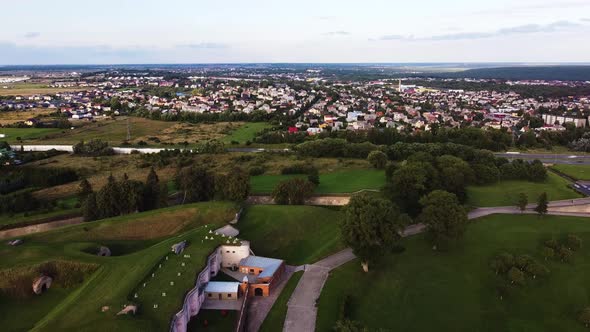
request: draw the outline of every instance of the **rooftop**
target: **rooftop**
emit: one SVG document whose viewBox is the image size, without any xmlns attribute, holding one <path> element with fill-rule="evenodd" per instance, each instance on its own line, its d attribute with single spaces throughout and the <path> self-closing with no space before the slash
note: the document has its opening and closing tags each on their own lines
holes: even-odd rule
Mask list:
<svg viewBox="0 0 590 332">
<path fill-rule="evenodd" d="M 271 258 L 262 257 L 258 256 L 252 256 L 252 255 L 245 258 L 240 261 L 240 266 L 245 266 L 262 268 L 263 272 L 257 277 L 268 277 L 273 276 L 276 271 L 281 265 L 283 262 L 283 260 Z"/>
<path fill-rule="evenodd" d="M 239 289 L 240 283 L 238 282 L 227 282 L 211 281 L 206 285 L 205 290 L 205 292 L 214 293 L 234 293 L 238 292 L 238 287 Z"/>
</svg>

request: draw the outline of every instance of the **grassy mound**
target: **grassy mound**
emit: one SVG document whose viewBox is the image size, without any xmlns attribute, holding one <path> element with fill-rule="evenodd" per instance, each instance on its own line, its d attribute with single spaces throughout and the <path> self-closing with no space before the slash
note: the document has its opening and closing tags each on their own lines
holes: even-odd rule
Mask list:
<svg viewBox="0 0 590 332">
<path fill-rule="evenodd" d="M 296 265 L 315 262 L 324 257 L 343 248 L 340 239 L 340 232 L 338 223 L 342 216 L 341 212 L 328 208 L 305 206 L 269 206 L 253 206 L 248 209 L 244 217 L 239 223 L 240 237 L 251 241 L 252 250 L 258 255 L 283 259 L 289 264 Z"/>
<path fill-rule="evenodd" d="M 387 255 L 374 265 L 369 273 L 363 273 L 358 261 L 354 261 L 332 272 L 320 296 L 316 331 L 330 331 L 339 318 L 342 304 L 349 297 L 347 313 L 351 319 L 360 321 L 366 327 L 408 331 L 585 331 L 584 327 L 576 321 L 577 312 L 590 304 L 590 230 L 587 219 L 570 217 L 539 217 L 528 215 L 495 215 L 484 218 L 469 226 L 462 247 L 448 253 L 435 252 L 421 235 L 405 239 L 406 252 L 398 255 Z M 550 269 L 550 275 L 545 278 L 527 282 L 525 286 L 513 288 L 509 296 L 500 299 L 497 292 L 497 277 L 488 265 L 492 257 L 503 251 L 530 255 Z M 575 254 L 573 263 L 567 264 L 554 261 L 545 261 L 541 254 L 541 241 L 553 237 L 560 237 L 567 233 L 573 233 L 583 239 L 585 246 Z"/>
</svg>

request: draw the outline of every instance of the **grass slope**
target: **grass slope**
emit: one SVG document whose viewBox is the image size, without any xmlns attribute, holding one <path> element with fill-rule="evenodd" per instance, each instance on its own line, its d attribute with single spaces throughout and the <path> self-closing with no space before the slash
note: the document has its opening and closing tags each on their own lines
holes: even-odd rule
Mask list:
<svg viewBox="0 0 590 332">
<path fill-rule="evenodd" d="M 212 202 L 174 207 L 58 229 L 54 231 L 24 237 L 25 243 L 17 247 L 0 247 L 0 269 L 11 269 L 29 266 L 57 259 L 62 259 L 99 265 L 98 270 L 77 287 L 62 290 L 51 288 L 46 301 L 38 305 L 37 316 L 29 315 L 27 330 L 35 324 L 34 331 L 116 331 L 154 331 L 167 329 L 172 314 L 180 309 L 184 294 L 194 283 L 195 273 L 204 265 L 206 257 L 223 239 L 201 242 L 211 228 L 221 225 L 232 218 L 236 210 L 232 203 Z M 184 261 L 184 256 L 171 256 L 160 270 L 157 265 L 170 253 L 170 246 L 182 240 L 189 240 L 187 251 L 192 259 Z M 0 301 L 0 310 L 28 311 L 30 300 L 21 301 L 4 297 Z M 132 301 L 141 305 L 141 313 L 133 317 L 114 316 L 123 305 Z M 6 330 L 19 330 L 23 324 L 18 315 L 6 317 L 3 321 Z M 112 248 L 115 255 L 107 258 L 95 256 L 92 251 L 100 245 L 106 245 Z M 109 312 L 101 312 L 102 306 L 110 306 Z M 156 277 L 151 278 L 151 272 L 156 269 Z M 157 300 L 158 310 L 153 310 L 153 305 Z M 183 273 L 181 279 L 176 275 L 179 271 Z M 167 292 L 168 296 L 162 297 L 161 291 Z M 174 286 L 170 285 L 171 280 L 175 281 Z M 142 287 L 147 280 L 147 287 Z"/>
<path fill-rule="evenodd" d="M 316 331 L 331 331 L 338 317 L 341 304 L 347 295 L 351 296 L 350 318 L 360 321 L 369 328 L 383 328 L 399 331 L 586 331 L 576 320 L 578 310 L 590 305 L 590 227 L 588 219 L 569 217 L 539 217 L 528 215 L 496 215 L 483 218 L 469 226 L 462 247 L 448 253 L 434 252 L 421 234 L 404 240 L 405 252 L 397 255 L 387 255 L 374 265 L 370 273 L 364 273 L 356 260 L 332 272 L 321 294 Z M 528 280 L 526 285 L 501 301 L 496 292 L 496 277 L 489 267 L 490 258 L 503 250 L 518 254 L 529 254 L 552 270 L 546 279 L 532 281 Z M 575 254 L 573 265 L 549 261 L 545 262 L 540 255 L 540 242 L 553 236 L 557 237 L 567 233 L 575 233 L 583 239 L 585 246 Z"/>
<path fill-rule="evenodd" d="M 286 206 L 261 205 L 249 207 L 243 219 L 239 222 L 240 238 L 250 240 L 252 249 L 256 255 L 285 259 L 288 264 L 296 265 L 314 262 L 342 248 L 338 223 L 342 216 L 341 212 L 326 208 L 305 206 Z"/>
<path fill-rule="evenodd" d="M 482 186 L 471 186 L 467 188 L 468 204 L 477 207 L 510 206 L 516 205 L 518 201 L 518 197 L 520 193 L 525 193 L 531 203 L 536 201 L 539 195 L 543 192 L 547 193 L 549 200 L 560 200 L 578 198 L 582 196 L 568 187 L 569 182 L 555 174 L 548 171 L 548 179 L 544 182 L 540 183 L 525 181 L 514 180 L 508 181 L 501 181 L 492 185 Z"/>
<path fill-rule="evenodd" d="M 557 164 L 551 167 L 575 179 L 579 180 L 590 181 L 590 166 L 582 165 Z"/>
<path fill-rule="evenodd" d="M 354 170 L 345 170 L 328 173 L 320 174 L 320 183 L 315 192 L 318 194 L 339 193 L 352 193 L 364 189 L 379 190 L 385 183 L 385 174 L 382 170 L 368 169 L 356 169 Z M 306 175 L 262 175 L 252 177 L 251 180 L 252 191 L 255 193 L 271 193 L 276 186 L 281 181 L 296 177 L 301 177 L 306 178 Z"/>
</svg>

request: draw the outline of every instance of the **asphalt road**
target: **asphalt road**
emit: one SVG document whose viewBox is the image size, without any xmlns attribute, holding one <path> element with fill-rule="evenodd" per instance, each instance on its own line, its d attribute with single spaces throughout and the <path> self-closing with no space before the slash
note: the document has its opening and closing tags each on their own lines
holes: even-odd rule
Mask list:
<svg viewBox="0 0 590 332">
<path fill-rule="evenodd" d="M 533 160 L 537 159 L 545 163 L 558 164 L 571 164 L 590 165 L 590 155 L 563 154 L 555 154 L 523 153 L 495 153 L 496 156 L 508 158 L 509 160 L 518 159 L 529 160 Z"/>
</svg>

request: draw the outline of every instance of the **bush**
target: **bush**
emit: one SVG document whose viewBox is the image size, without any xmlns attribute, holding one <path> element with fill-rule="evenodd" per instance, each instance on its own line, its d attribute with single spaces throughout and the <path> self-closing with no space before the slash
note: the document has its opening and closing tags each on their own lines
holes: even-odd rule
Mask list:
<svg viewBox="0 0 590 332">
<path fill-rule="evenodd" d="M 252 177 L 253 176 L 263 175 L 265 172 L 266 171 L 264 167 L 258 166 L 254 166 L 249 169 L 249 173 Z"/>
<path fill-rule="evenodd" d="M 387 163 L 387 156 L 384 152 L 380 151 L 373 151 L 368 155 L 367 159 L 370 164 L 375 168 L 380 169 L 384 169 Z"/>
<path fill-rule="evenodd" d="M 315 186 L 310 182 L 303 179 L 297 178 L 281 181 L 276 187 L 272 193 L 272 197 L 277 204 L 288 205 L 286 204 L 295 205 L 302 205 L 306 200 L 312 196 Z"/>
</svg>

